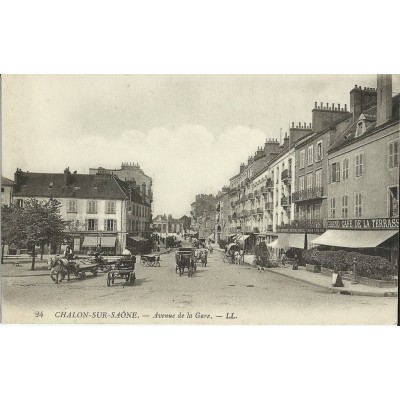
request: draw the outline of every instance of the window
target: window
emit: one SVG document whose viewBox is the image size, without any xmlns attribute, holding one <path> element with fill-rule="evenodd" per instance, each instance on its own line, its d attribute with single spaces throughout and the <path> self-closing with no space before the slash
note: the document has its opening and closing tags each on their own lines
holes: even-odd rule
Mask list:
<svg viewBox="0 0 400 400">
<path fill-rule="evenodd" d="M 317 188 L 321 188 L 322 186 L 322 169 L 316 171 L 316 186 Z"/>
<path fill-rule="evenodd" d="M 300 205 L 302 206 L 299 206 L 299 219 L 302 220 L 304 219 L 305 210 L 304 209 L 304 205 Z"/>
<path fill-rule="evenodd" d="M 77 200 L 68 200 L 68 208 L 67 212 L 72 213 L 76 213 L 77 211 Z"/>
<path fill-rule="evenodd" d="M 1 193 L 4 193 L 4 188 L 2 186 L 1 191 Z"/>
<path fill-rule="evenodd" d="M 89 231 L 96 231 L 98 230 L 98 226 L 97 219 L 86 219 L 85 223 L 86 225 L 86 230 Z"/>
<path fill-rule="evenodd" d="M 355 202 L 355 217 L 357 218 L 361 218 L 362 216 L 362 197 L 361 193 L 357 194 L 356 193 Z"/>
<path fill-rule="evenodd" d="M 323 158 L 322 141 L 322 140 L 317 142 L 317 149 L 316 160 L 317 162 L 322 160 Z"/>
<path fill-rule="evenodd" d="M 113 219 L 105 219 L 104 222 L 104 230 L 107 231 L 116 231 L 117 229 L 117 220 Z"/>
<path fill-rule="evenodd" d="M 330 201 L 330 218 L 332 218 L 332 219 L 336 218 L 335 207 L 335 198 L 331 198 Z"/>
<path fill-rule="evenodd" d="M 276 182 L 278 185 L 279 181 L 279 167 L 277 167 L 276 172 Z"/>
<path fill-rule="evenodd" d="M 314 174 L 310 173 L 308 174 L 307 175 L 307 189 L 312 189 L 313 185 L 313 175 Z"/>
<path fill-rule="evenodd" d="M 330 177 L 331 183 L 340 181 L 340 164 L 336 162 L 337 163 L 332 163 L 330 167 Z"/>
<path fill-rule="evenodd" d="M 90 214 L 97 213 L 97 201 L 93 200 L 88 200 L 87 203 L 87 213 Z"/>
<path fill-rule="evenodd" d="M 361 153 L 356 155 L 356 172 L 355 170 L 356 177 L 359 177 L 363 175 L 363 154 Z"/>
<path fill-rule="evenodd" d="M 313 145 L 312 145 L 308 147 L 307 152 L 307 165 L 309 166 L 313 164 L 313 147 L 314 149 Z"/>
<path fill-rule="evenodd" d="M 115 208 L 115 201 L 107 201 L 106 204 L 106 213 L 110 214 L 114 214 L 116 213 Z"/>
<path fill-rule="evenodd" d="M 348 179 L 348 165 L 349 167 L 348 159 L 346 158 L 342 160 L 342 180 L 344 180 Z"/>
<path fill-rule="evenodd" d="M 301 150 L 300 153 L 300 167 L 299 167 L 300 169 L 305 167 L 305 150 Z"/>
<path fill-rule="evenodd" d="M 399 203 L 399 187 L 398 186 L 389 188 L 389 217 L 393 218 L 394 217 L 398 217 L 399 215 L 398 209 Z"/>
<path fill-rule="evenodd" d="M 314 218 L 316 219 L 320 219 L 321 217 L 321 204 L 319 203 L 315 204 L 314 205 Z"/>
<path fill-rule="evenodd" d="M 399 165 L 398 151 L 399 147 L 399 143 L 398 141 L 394 141 L 390 143 L 389 144 L 389 168 L 397 168 Z"/>
<path fill-rule="evenodd" d="M 366 129 L 366 125 L 364 120 L 362 120 L 358 122 L 357 125 L 355 136 L 356 137 L 360 136 L 364 133 Z"/>
<path fill-rule="evenodd" d="M 17 199 L 16 203 L 17 207 L 23 208 L 24 204 L 24 203 L 23 199 Z"/>
<path fill-rule="evenodd" d="M 305 190 L 304 189 L 304 184 L 305 184 L 304 180 L 304 176 L 300 176 L 299 179 L 299 191 Z"/>
<path fill-rule="evenodd" d="M 346 195 L 342 196 L 342 202 L 341 217 L 344 218 L 348 218 L 348 197 L 349 196 Z"/>
</svg>

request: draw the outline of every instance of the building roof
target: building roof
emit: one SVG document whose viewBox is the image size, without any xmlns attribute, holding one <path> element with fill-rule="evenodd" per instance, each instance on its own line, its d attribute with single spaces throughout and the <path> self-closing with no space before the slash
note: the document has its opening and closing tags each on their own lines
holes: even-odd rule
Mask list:
<svg viewBox="0 0 400 400">
<path fill-rule="evenodd" d="M 31 197 L 77 198 L 96 199 L 125 200 L 131 199 L 134 202 L 147 205 L 142 199 L 139 193 L 129 187 L 128 183 L 122 181 L 114 176 L 108 175 L 70 174 L 70 184 L 65 185 L 65 178 L 64 174 L 56 173 L 35 173 L 19 171 L 18 183 L 14 187 L 14 196 Z"/>
<path fill-rule="evenodd" d="M 14 182 L 13 181 L 2 176 L 1 177 L 1 185 L 4 186 L 13 186 L 14 184 Z"/>
<path fill-rule="evenodd" d="M 356 121 L 346 129 L 330 147 L 327 152 L 331 153 L 359 140 L 361 140 L 367 136 L 373 135 L 375 133 L 399 120 L 399 113 L 400 93 L 399 95 L 394 96 L 392 100 L 393 111 L 391 119 L 382 124 L 377 127 L 376 124 L 377 106 L 375 104 L 368 109 L 364 111 L 365 120 L 370 123 L 367 127 L 366 131 L 363 134 L 356 137 L 356 130 L 358 121 Z"/>
<path fill-rule="evenodd" d="M 312 132 L 299 140 L 295 145 L 295 149 L 302 147 L 302 146 L 307 144 L 311 141 L 328 132 L 334 128 L 341 123 L 353 117 L 353 114 L 349 112 L 349 113 L 346 114 L 341 118 L 332 123 L 322 130 L 317 132 Z"/>
</svg>

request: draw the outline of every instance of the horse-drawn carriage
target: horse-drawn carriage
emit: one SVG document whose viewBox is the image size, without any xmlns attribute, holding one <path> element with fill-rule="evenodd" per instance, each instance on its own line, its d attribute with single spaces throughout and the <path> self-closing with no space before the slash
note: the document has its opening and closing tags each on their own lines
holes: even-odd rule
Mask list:
<svg viewBox="0 0 400 400">
<path fill-rule="evenodd" d="M 142 255 L 140 261 L 143 266 L 156 266 L 160 267 L 160 260 L 161 262 L 160 255 L 158 254 L 150 254 L 146 255 Z"/>
<path fill-rule="evenodd" d="M 201 263 L 203 267 L 207 266 L 208 252 L 208 250 L 204 248 L 200 249 L 196 249 L 195 252 L 196 262 L 201 262 Z"/>
<path fill-rule="evenodd" d="M 230 243 L 226 248 L 222 258 L 223 262 L 225 263 L 229 262 L 230 263 L 241 264 L 242 257 L 241 253 L 240 246 L 235 243 Z"/>
<path fill-rule="evenodd" d="M 176 274 L 179 270 L 179 274 L 181 277 L 184 273 L 185 267 L 188 271 L 188 277 L 192 277 L 196 269 L 196 258 L 194 248 L 189 247 L 187 248 L 182 248 L 182 247 L 177 250 L 175 254 L 176 264 Z"/>
<path fill-rule="evenodd" d="M 135 272 L 135 256 L 126 255 L 121 257 L 116 260 L 114 265 L 112 265 L 111 270 L 107 274 L 107 286 L 110 286 L 115 283 L 115 279 L 125 279 L 125 282 L 133 285 L 136 279 Z"/>
<path fill-rule="evenodd" d="M 49 258 L 48 264 L 50 271 L 50 276 L 53 281 L 57 284 L 67 277 L 68 282 L 70 279 L 70 275 L 74 275 L 76 277 L 80 279 L 85 277 L 87 272 L 91 272 L 93 276 L 97 276 L 100 265 L 98 261 L 90 259 L 80 260 L 75 259 L 69 260 L 66 258 L 57 256 L 54 258 Z"/>
</svg>

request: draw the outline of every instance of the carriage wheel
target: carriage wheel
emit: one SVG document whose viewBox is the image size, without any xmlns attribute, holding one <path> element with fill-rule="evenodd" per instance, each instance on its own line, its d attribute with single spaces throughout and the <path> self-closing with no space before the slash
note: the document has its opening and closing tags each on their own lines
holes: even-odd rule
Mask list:
<svg viewBox="0 0 400 400">
<path fill-rule="evenodd" d="M 149 266 L 152 266 L 152 268 L 155 264 L 155 262 L 153 261 L 151 262 L 149 262 Z"/>
</svg>

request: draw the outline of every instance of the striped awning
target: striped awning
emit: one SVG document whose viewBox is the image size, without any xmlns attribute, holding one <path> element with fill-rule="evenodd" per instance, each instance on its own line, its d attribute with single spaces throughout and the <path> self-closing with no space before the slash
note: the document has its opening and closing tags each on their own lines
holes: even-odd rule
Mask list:
<svg viewBox="0 0 400 400">
<path fill-rule="evenodd" d="M 97 247 L 97 245 L 99 245 L 103 248 L 115 247 L 116 237 L 114 236 L 101 236 L 103 237 L 97 236 L 85 236 L 84 239 L 84 243 L 83 241 L 82 247 Z"/>
</svg>

